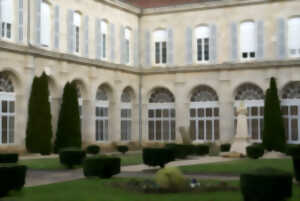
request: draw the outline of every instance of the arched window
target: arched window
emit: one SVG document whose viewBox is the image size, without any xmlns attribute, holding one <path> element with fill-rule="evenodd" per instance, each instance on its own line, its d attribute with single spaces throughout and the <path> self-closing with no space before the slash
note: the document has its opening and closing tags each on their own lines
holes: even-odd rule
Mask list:
<svg viewBox="0 0 300 201">
<path fill-rule="evenodd" d="M 234 108 L 236 112 L 238 107 L 240 107 L 242 100 L 243 102 L 247 108 L 248 112 L 247 116 L 248 126 L 248 134 L 254 142 L 261 142 L 262 138 L 263 123 L 264 107 L 264 94 L 262 89 L 255 85 L 250 83 L 247 83 L 242 85 L 236 90 Z M 235 112 L 235 128 L 237 123 L 236 120 L 237 113 Z"/>
<path fill-rule="evenodd" d="M 131 140 L 132 122 L 132 91 L 130 88 L 126 88 L 123 92 L 121 96 L 121 140 L 123 141 L 127 141 Z"/>
<path fill-rule="evenodd" d="M 98 88 L 96 96 L 96 141 L 107 141 L 108 139 L 108 135 L 109 115 L 109 103 L 107 93 L 107 89 L 104 87 L 102 86 Z"/>
<path fill-rule="evenodd" d="M 193 90 L 190 102 L 190 128 L 193 140 L 202 142 L 209 141 L 213 141 L 219 139 L 219 111 L 218 96 L 214 90 L 207 86 L 200 86 Z"/>
<path fill-rule="evenodd" d="M 14 17 L 13 10 L 14 12 L 13 6 L 13 2 L 15 1 L 9 0 L 2 0 L 0 1 L 1 5 L 1 11 L 0 13 L 2 33 L 1 34 L 2 38 L 11 39 L 12 39 L 12 31 L 13 15 Z"/>
<path fill-rule="evenodd" d="M 81 20 L 81 16 L 79 12 L 74 12 L 74 17 L 73 15 L 74 19 L 73 18 L 74 25 L 73 23 L 74 29 L 74 38 L 75 44 L 74 42 L 75 46 L 75 52 L 78 53 L 80 52 L 80 34 Z"/>
<path fill-rule="evenodd" d="M 291 82 L 283 88 L 281 105 L 282 113 L 284 121 L 286 136 L 288 143 L 296 144 L 300 144 L 300 127 L 299 129 L 300 121 L 300 117 L 299 119 L 300 111 L 299 113 L 300 107 L 300 82 Z"/>
<path fill-rule="evenodd" d="M 174 141 L 176 137 L 175 124 L 175 101 L 174 97 L 172 93 L 166 89 L 162 88 L 158 88 L 153 91 L 149 100 L 148 109 L 148 133 L 150 141 Z"/>
<path fill-rule="evenodd" d="M 290 57 L 299 57 L 300 55 L 300 37 L 299 39 L 300 31 L 300 17 L 295 17 L 290 19 L 289 18 L 288 25 L 288 48 Z"/>
<path fill-rule="evenodd" d="M 51 22 L 50 9 L 50 5 L 44 0 L 43 0 L 41 4 L 41 34 L 41 44 L 46 47 L 48 47 L 50 44 L 50 38 Z"/>
<path fill-rule="evenodd" d="M 101 57 L 102 59 L 106 59 L 107 57 L 107 38 L 108 28 L 108 24 L 105 20 L 101 20 L 100 25 L 101 27 L 100 31 L 101 29 Z"/>
<path fill-rule="evenodd" d="M 247 21 L 240 24 L 240 49 L 241 59 L 244 60 L 250 60 L 255 58 L 256 56 L 256 44 L 257 44 L 256 40 L 256 36 L 255 23 L 251 21 Z"/>
<path fill-rule="evenodd" d="M 131 55 L 130 48 L 131 34 L 131 30 L 128 28 L 126 28 L 125 31 L 125 60 L 126 64 L 130 64 L 130 59 Z"/>
<path fill-rule="evenodd" d="M 167 62 L 167 31 L 165 30 L 158 30 L 154 32 L 154 36 L 155 52 L 155 64 L 166 64 Z"/>
<path fill-rule="evenodd" d="M 0 127 L 0 144 L 10 144 L 14 143 L 14 136 L 15 116 L 15 97 L 14 88 L 12 83 L 9 77 L 6 73 L 0 73 L 0 109 L 1 107 L 0 114 L 0 120 L 1 118 Z"/>
<path fill-rule="evenodd" d="M 200 26 L 195 29 L 195 35 L 197 51 L 197 61 L 200 62 L 208 62 L 209 60 L 209 51 L 210 35 L 210 31 L 208 27 L 209 26 Z"/>
</svg>

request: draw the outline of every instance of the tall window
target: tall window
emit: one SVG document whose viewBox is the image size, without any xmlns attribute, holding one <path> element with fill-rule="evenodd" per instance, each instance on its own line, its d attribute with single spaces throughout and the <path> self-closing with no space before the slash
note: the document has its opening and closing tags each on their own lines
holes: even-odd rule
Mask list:
<svg viewBox="0 0 300 201">
<path fill-rule="evenodd" d="M 123 141 L 127 141 L 131 140 L 132 122 L 132 109 L 131 94 L 131 90 L 130 88 L 126 88 L 123 92 L 121 98 L 121 140 Z"/>
<path fill-rule="evenodd" d="M 205 86 L 199 86 L 193 91 L 190 102 L 190 127 L 193 140 L 203 142 L 209 141 L 213 141 L 219 139 L 219 110 L 218 99 L 217 95 L 214 90 L 209 87 Z"/>
<path fill-rule="evenodd" d="M 50 43 L 50 32 L 51 28 L 50 15 L 50 6 L 46 1 L 42 1 L 41 6 L 41 44 L 44 46 L 48 47 Z"/>
<path fill-rule="evenodd" d="M 155 64 L 166 64 L 167 62 L 167 32 L 164 30 L 157 30 L 159 31 L 155 31 L 154 34 L 155 52 Z"/>
<path fill-rule="evenodd" d="M 81 17 L 79 13 L 77 12 L 75 12 L 74 15 L 74 42 L 75 52 L 78 53 L 79 53 L 80 49 L 79 50 L 80 40 L 80 31 L 81 21 Z"/>
<path fill-rule="evenodd" d="M 299 38 L 300 32 L 300 17 L 297 17 L 289 19 L 288 24 L 288 46 L 289 56 L 292 57 L 299 57 L 300 55 L 300 36 Z"/>
<path fill-rule="evenodd" d="M 163 88 L 157 88 L 152 94 L 149 100 L 148 111 L 148 133 L 150 141 L 174 141 L 176 137 L 175 138 L 176 133 L 175 128 L 175 103 L 174 105 L 175 100 L 173 94 L 167 90 Z"/>
<path fill-rule="evenodd" d="M 247 116 L 248 130 L 248 134 L 252 141 L 255 142 L 261 142 L 262 138 L 263 123 L 264 107 L 264 95 L 263 90 L 258 87 L 255 85 L 248 83 L 242 85 L 237 89 L 235 97 L 234 109 L 237 111 L 237 108 L 240 107 L 241 101 L 243 101 L 243 102 L 247 108 L 248 112 Z M 235 127 L 236 128 L 237 123 L 235 118 Z M 237 114 L 235 111 L 235 117 L 236 118 Z"/>
<path fill-rule="evenodd" d="M 0 73 L 0 121 L 1 119 L 0 126 L 0 144 L 10 144 L 14 143 L 14 135 L 15 115 L 15 96 L 13 84 L 7 75 L 3 73 Z"/>
<path fill-rule="evenodd" d="M 2 38 L 11 39 L 12 37 L 12 31 L 13 13 L 13 1 L 11 0 L 2 0 L 0 1 L 1 5 L 1 16 L 0 16 L 2 20 L 1 27 L 2 25 L 2 32 L 1 34 Z"/>
<path fill-rule="evenodd" d="M 284 87 L 282 95 L 281 107 L 284 121 L 286 136 L 288 143 L 296 144 L 300 144 L 300 83 L 298 82 L 293 82 Z"/>
<path fill-rule="evenodd" d="M 108 25 L 106 21 L 102 20 L 100 24 L 101 28 L 101 57 L 102 59 L 106 59 L 107 57 L 106 53 L 107 51 L 107 37 Z"/>
<path fill-rule="evenodd" d="M 209 57 L 209 49 L 210 37 L 209 39 L 210 33 L 209 28 L 206 26 L 200 26 L 195 29 L 195 35 L 197 51 L 197 61 L 200 62 L 208 62 L 210 58 Z"/>
<path fill-rule="evenodd" d="M 129 64 L 130 62 L 130 54 L 131 56 L 130 48 L 131 34 L 131 30 L 127 28 L 125 30 L 125 60 L 126 64 Z"/>
<path fill-rule="evenodd" d="M 97 91 L 96 98 L 96 141 L 107 141 L 108 139 L 108 126 L 109 116 L 108 112 L 109 104 L 107 93 L 104 87 L 99 87 Z"/>
<path fill-rule="evenodd" d="M 240 49 L 241 59 L 244 60 L 250 60 L 255 58 L 256 56 L 256 44 L 257 44 L 256 40 L 256 36 L 255 23 L 251 21 L 247 21 L 240 24 Z"/>
</svg>

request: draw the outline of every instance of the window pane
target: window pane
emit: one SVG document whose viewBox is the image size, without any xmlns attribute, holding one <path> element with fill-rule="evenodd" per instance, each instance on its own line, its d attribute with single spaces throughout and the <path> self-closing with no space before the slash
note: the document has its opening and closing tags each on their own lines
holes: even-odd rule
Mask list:
<svg viewBox="0 0 300 201">
<path fill-rule="evenodd" d="M 161 110 L 159 109 L 157 110 L 156 111 L 156 117 L 160 117 L 159 118 L 163 115 L 161 115 Z"/>
<path fill-rule="evenodd" d="M 167 46 L 166 42 L 162 42 L 162 62 L 163 64 L 167 63 Z"/>
<path fill-rule="evenodd" d="M 207 120 L 206 123 L 206 140 L 207 140 L 211 141 L 212 139 L 212 121 L 211 120 Z"/>
<path fill-rule="evenodd" d="M 212 117 L 212 108 L 206 108 L 206 117 Z"/>
<path fill-rule="evenodd" d="M 197 42 L 197 57 L 198 61 L 202 61 L 202 39 L 198 39 Z"/>
<path fill-rule="evenodd" d="M 14 117 L 12 116 L 10 117 L 9 118 L 9 143 L 13 143 L 14 141 Z"/>
<path fill-rule="evenodd" d="M 256 107 L 252 107 L 251 110 L 251 115 L 253 116 L 257 116 L 258 114 L 258 108 Z"/>
<path fill-rule="evenodd" d="M 164 141 L 169 141 L 169 121 L 163 121 L 163 135 Z"/>
<path fill-rule="evenodd" d="M 198 117 L 204 117 L 204 110 L 205 109 L 202 108 L 198 109 Z"/>
<path fill-rule="evenodd" d="M 171 117 L 174 118 L 176 113 L 175 110 L 176 109 L 171 109 Z"/>
<path fill-rule="evenodd" d="M 174 120 L 172 120 L 171 123 L 171 138 L 172 140 L 176 140 L 176 124 Z"/>
<path fill-rule="evenodd" d="M 7 113 L 8 109 L 8 102 L 6 101 L 2 101 L 2 111 L 3 113 Z"/>
<path fill-rule="evenodd" d="M 7 117 L 6 116 L 2 116 L 2 143 L 7 143 L 8 142 L 7 135 Z"/>
<path fill-rule="evenodd" d="M 148 110 L 148 116 L 149 118 L 153 118 L 154 116 L 154 110 Z"/>
<path fill-rule="evenodd" d="M 291 121 L 292 137 L 291 135 L 292 139 L 290 140 L 294 141 L 297 141 L 298 139 L 298 119 L 292 119 Z"/>
<path fill-rule="evenodd" d="M 148 122 L 148 126 L 149 128 L 148 127 L 149 133 L 149 140 L 154 140 L 154 121 L 150 121 Z"/>
<path fill-rule="evenodd" d="M 205 121 L 201 120 L 199 121 L 198 122 L 198 132 L 199 140 L 204 140 L 204 122 Z"/>
<path fill-rule="evenodd" d="M 220 138 L 219 131 L 219 120 L 215 120 L 214 123 L 214 130 L 215 140 L 218 140 Z"/>
<path fill-rule="evenodd" d="M 190 109 L 190 117 L 195 117 L 196 115 L 196 110 L 194 109 Z"/>
<path fill-rule="evenodd" d="M 205 45 L 204 43 L 204 57 L 205 61 L 208 61 L 209 59 L 209 40 L 210 39 L 206 38 L 204 40 Z"/>
<path fill-rule="evenodd" d="M 161 121 L 156 121 L 156 134 L 155 132 L 156 136 L 156 140 L 161 140 L 162 139 L 161 126 Z"/>
<path fill-rule="evenodd" d="M 214 116 L 217 117 L 219 116 L 219 108 L 214 108 Z"/>
<path fill-rule="evenodd" d="M 166 117 L 164 118 L 169 117 L 169 110 L 168 109 L 164 109 L 163 112 L 163 117 Z"/>
<path fill-rule="evenodd" d="M 298 107 L 296 106 L 291 106 L 291 115 L 298 115 Z"/>
<path fill-rule="evenodd" d="M 155 44 L 155 63 L 158 64 L 160 63 L 160 44 L 161 43 L 157 42 Z"/>
<path fill-rule="evenodd" d="M 190 123 L 190 128 L 191 136 L 192 140 L 196 140 L 196 121 L 195 120 L 191 120 Z"/>
<path fill-rule="evenodd" d="M 258 120 L 257 119 L 253 119 L 252 122 L 252 139 L 254 140 L 258 140 L 259 139 L 258 136 L 259 131 L 258 126 Z"/>
</svg>

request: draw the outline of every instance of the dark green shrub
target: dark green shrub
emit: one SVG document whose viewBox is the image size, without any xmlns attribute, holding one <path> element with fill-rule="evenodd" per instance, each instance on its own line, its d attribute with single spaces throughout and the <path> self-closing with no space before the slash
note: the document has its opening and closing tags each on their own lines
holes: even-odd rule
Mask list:
<svg viewBox="0 0 300 201">
<path fill-rule="evenodd" d="M 194 150 L 195 154 L 201 156 L 209 154 L 209 145 L 205 144 L 199 144 L 201 145 L 196 145 L 194 146 Z"/>
<path fill-rule="evenodd" d="M 295 146 L 290 146 L 288 150 L 288 154 L 292 156 L 294 169 L 295 177 L 297 181 L 300 181 L 300 145 L 293 145 Z"/>
<path fill-rule="evenodd" d="M 300 156 L 300 145 L 291 144 L 287 144 L 289 145 L 286 145 L 286 155 L 293 156 Z"/>
<path fill-rule="evenodd" d="M 241 174 L 240 179 L 240 183 L 241 191 L 243 195 L 245 201 L 283 201 L 287 198 L 292 197 L 292 175 L 288 173 L 278 170 L 270 168 L 265 168 L 263 169 L 258 169 L 255 171 L 248 173 Z"/>
<path fill-rule="evenodd" d="M 90 157 L 84 160 L 84 174 L 86 177 L 90 177 L 94 176 L 102 178 L 109 178 L 116 174 L 120 173 L 120 166 L 121 162 L 120 158 L 112 157 L 98 156 L 94 156 L 96 157 Z"/>
<path fill-rule="evenodd" d="M 118 147 L 117 145 L 117 150 L 123 154 L 126 154 L 124 153 L 128 152 L 129 149 L 128 146 L 123 145 L 119 145 Z"/>
<path fill-rule="evenodd" d="M 263 156 L 264 152 L 264 150 L 263 146 L 256 144 L 252 144 L 254 145 L 251 145 L 246 148 L 247 156 L 250 158 L 257 159 Z"/>
<path fill-rule="evenodd" d="M 229 152 L 231 147 L 231 144 L 222 144 L 220 148 L 221 152 Z"/>
<path fill-rule="evenodd" d="M 164 167 L 165 165 L 166 164 L 172 161 L 174 161 L 174 154 L 172 150 L 165 148 L 144 148 L 143 151 L 143 158 L 144 164 L 151 166 L 157 166 Z"/>
<path fill-rule="evenodd" d="M 0 156 L 0 163 L 14 163 L 18 162 L 18 154 L 16 153 L 1 153 Z"/>
<path fill-rule="evenodd" d="M 61 149 L 61 151 L 59 153 L 59 157 L 60 163 L 64 165 L 68 168 L 72 168 L 76 165 L 80 165 L 82 164 L 86 154 L 85 155 L 85 151 L 82 150 L 77 148 L 64 148 L 66 149 Z"/>
<path fill-rule="evenodd" d="M 56 135 L 54 151 L 57 152 L 61 149 L 63 148 L 70 147 L 76 147 L 81 148 L 81 137 L 80 118 L 78 100 L 76 84 L 73 82 L 71 83 L 67 82 L 64 88 L 63 96 L 62 101 L 61 107 L 59 115 L 57 130 Z"/>
<path fill-rule="evenodd" d="M 91 154 L 99 154 L 101 150 L 101 148 L 97 145 L 89 145 L 86 149 L 86 153 Z"/>
<path fill-rule="evenodd" d="M 25 179 L 26 175 L 27 167 L 22 165 L 10 164 L 8 164 L 4 165 L 4 164 L 0 166 L 0 197 L 4 197 L 5 196 L 12 190 L 21 190 L 25 183 Z"/>
</svg>

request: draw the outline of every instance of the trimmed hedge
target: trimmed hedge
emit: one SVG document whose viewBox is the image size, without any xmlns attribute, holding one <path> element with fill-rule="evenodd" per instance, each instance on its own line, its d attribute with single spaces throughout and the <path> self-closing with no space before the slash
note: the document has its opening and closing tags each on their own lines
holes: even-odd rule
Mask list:
<svg viewBox="0 0 300 201">
<path fill-rule="evenodd" d="M 251 145 L 246 148 L 247 156 L 250 158 L 257 159 L 263 156 L 264 152 L 264 149 L 262 145 L 258 144 L 254 144 L 252 145 Z"/>
<path fill-rule="evenodd" d="M 118 147 L 117 145 L 117 150 L 123 154 L 126 154 L 124 153 L 128 152 L 129 149 L 128 146 L 123 145 L 119 145 Z"/>
<path fill-rule="evenodd" d="M 195 153 L 195 149 L 194 145 L 189 145 L 181 144 L 169 143 L 171 144 L 166 144 L 165 147 L 166 148 L 172 151 L 175 158 L 183 159 L 190 155 L 196 154 Z"/>
<path fill-rule="evenodd" d="M 110 178 L 114 175 L 120 173 L 121 160 L 120 158 L 112 157 L 98 156 L 94 156 L 96 157 L 92 157 L 85 159 L 84 164 L 84 169 L 83 167 L 84 174 L 86 177 L 90 177 L 95 176 L 101 178 Z"/>
<path fill-rule="evenodd" d="M 86 153 L 91 154 L 99 154 L 101 150 L 101 148 L 97 145 L 89 145 L 86 149 Z"/>
<path fill-rule="evenodd" d="M 82 164 L 86 154 L 84 153 L 86 152 L 78 148 L 64 148 L 66 149 L 62 149 L 59 153 L 59 157 L 60 163 L 66 166 L 66 167 L 71 169 L 72 168 L 76 165 L 80 165 Z"/>
<path fill-rule="evenodd" d="M 25 179 L 26 175 L 27 167 L 23 165 L 10 164 L 8 165 L 1 165 L 0 168 L 0 197 L 4 197 L 5 196 L 12 190 L 21 190 L 25 183 Z"/>
<path fill-rule="evenodd" d="M 290 146 L 287 152 L 288 152 L 289 155 L 292 156 L 293 160 L 294 171 L 296 180 L 300 182 L 300 145 L 293 145 L 295 146 Z"/>
<path fill-rule="evenodd" d="M 18 162 L 18 154 L 16 153 L 1 153 L 0 156 L 0 163 L 14 163 Z"/>
<path fill-rule="evenodd" d="M 209 145 L 205 144 L 200 144 L 202 145 L 194 145 L 194 150 L 195 154 L 201 156 L 209 154 L 209 149 L 210 149 Z"/>
<path fill-rule="evenodd" d="M 292 197 L 292 175 L 283 171 L 270 168 L 266 168 L 262 169 L 258 169 L 255 171 L 249 173 L 241 174 L 240 179 L 240 183 L 241 191 L 243 195 L 245 201 L 283 201 L 287 198 Z"/>
<path fill-rule="evenodd" d="M 144 164 L 151 166 L 159 166 L 163 168 L 165 165 L 166 164 L 170 162 L 175 160 L 174 153 L 173 151 L 167 148 L 144 148 L 143 151 L 143 160 Z"/>
<path fill-rule="evenodd" d="M 229 152 L 231 147 L 231 144 L 222 144 L 220 147 L 221 152 Z"/>
</svg>

